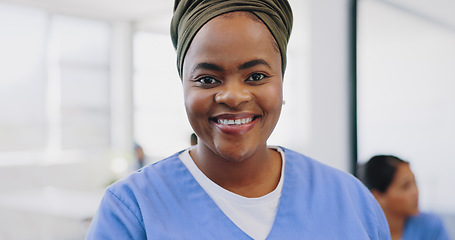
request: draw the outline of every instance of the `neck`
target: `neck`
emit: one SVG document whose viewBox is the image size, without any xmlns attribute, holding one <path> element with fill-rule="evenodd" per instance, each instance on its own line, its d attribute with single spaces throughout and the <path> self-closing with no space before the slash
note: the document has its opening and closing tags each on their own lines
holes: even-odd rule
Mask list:
<svg viewBox="0 0 455 240">
<path fill-rule="evenodd" d="M 388 222 L 391 234 L 392 240 L 397 240 L 401 239 L 402 235 L 403 234 L 406 221 L 406 217 L 405 217 L 390 213 L 391 212 L 384 211 L 385 214 Z"/>
<path fill-rule="evenodd" d="M 234 193 L 247 197 L 258 197 L 266 195 L 275 189 L 281 177 L 281 157 L 279 153 L 266 147 L 257 151 L 252 155 L 246 158 L 234 161 L 219 156 L 199 145 L 189 153 L 198 167 L 207 177 L 220 186 Z"/>
</svg>

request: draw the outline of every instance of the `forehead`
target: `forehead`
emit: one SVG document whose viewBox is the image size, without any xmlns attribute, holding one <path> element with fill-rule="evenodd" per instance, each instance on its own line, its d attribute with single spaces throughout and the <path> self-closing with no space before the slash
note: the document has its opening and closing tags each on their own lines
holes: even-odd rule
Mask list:
<svg viewBox="0 0 455 240">
<path fill-rule="evenodd" d="M 272 39 L 275 41 L 272 35 L 265 24 L 255 15 L 253 13 L 241 11 L 236 12 L 232 12 L 223 14 L 216 17 L 210 20 L 205 24 L 202 27 L 196 35 L 193 41 L 201 39 L 201 35 L 211 34 L 224 35 L 229 35 L 230 33 L 234 33 L 238 36 L 245 37 L 249 37 L 260 34 L 261 35 L 261 39 L 267 37 Z"/>
<path fill-rule="evenodd" d="M 240 58 L 250 58 L 278 59 L 280 65 L 281 63 L 280 53 L 275 45 L 275 41 L 272 35 L 264 23 L 251 13 L 245 12 L 234 12 L 218 16 L 212 19 L 203 26 L 195 36 L 191 44 L 185 57 L 184 66 L 193 64 L 194 61 L 223 60 L 227 62 L 232 61 L 240 60 Z"/>
</svg>

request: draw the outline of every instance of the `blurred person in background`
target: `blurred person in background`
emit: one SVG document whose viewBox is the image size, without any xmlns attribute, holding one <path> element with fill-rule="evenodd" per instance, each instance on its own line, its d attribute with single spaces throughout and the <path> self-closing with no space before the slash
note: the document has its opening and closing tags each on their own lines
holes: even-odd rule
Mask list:
<svg viewBox="0 0 455 240">
<path fill-rule="evenodd" d="M 441 220 L 436 215 L 420 212 L 418 207 L 419 197 L 419 193 L 414 174 L 411 170 L 409 162 L 403 160 L 395 156 L 389 155 L 376 155 L 371 158 L 362 168 L 359 174 L 361 179 L 370 190 L 381 206 L 386 216 L 389 226 L 391 232 L 392 240 L 448 240 L 449 238 Z"/>
<path fill-rule="evenodd" d="M 146 156 L 142 146 L 139 144 L 135 142 L 134 145 L 134 155 L 136 162 L 136 168 L 139 169 L 145 166 L 146 160 Z"/>
</svg>

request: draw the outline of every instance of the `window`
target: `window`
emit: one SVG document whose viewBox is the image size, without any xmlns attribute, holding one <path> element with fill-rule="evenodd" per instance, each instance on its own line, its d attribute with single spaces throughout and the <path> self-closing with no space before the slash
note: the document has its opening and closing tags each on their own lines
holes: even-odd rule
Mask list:
<svg viewBox="0 0 455 240">
<path fill-rule="evenodd" d="M 53 18 L 52 38 L 55 48 L 59 74 L 60 94 L 61 138 L 62 149 L 94 148 L 109 146 L 109 57 L 109 25 L 103 22 L 69 17 L 60 15 Z"/>
<path fill-rule="evenodd" d="M 0 4 L 0 63 L 2 70 L 0 74 L 0 111 L 3 115 L 0 119 L 0 155 L 11 154 L 22 155 L 30 151 L 43 153 L 47 151 L 54 152 L 71 149 L 89 149 L 109 146 L 109 51 L 110 25 L 106 22 L 59 15 L 52 15 L 40 10 Z"/>
<path fill-rule="evenodd" d="M 47 138 L 46 109 L 46 70 L 45 66 L 46 58 L 45 50 L 46 44 L 46 33 L 48 25 L 48 16 L 43 12 L 31 9 L 18 8 L 1 4 L 0 9 L 0 64 L 1 68 L 0 75 L 0 111 L 2 115 L 0 119 L 0 152 L 44 149 L 47 143 L 42 140 Z"/>
</svg>

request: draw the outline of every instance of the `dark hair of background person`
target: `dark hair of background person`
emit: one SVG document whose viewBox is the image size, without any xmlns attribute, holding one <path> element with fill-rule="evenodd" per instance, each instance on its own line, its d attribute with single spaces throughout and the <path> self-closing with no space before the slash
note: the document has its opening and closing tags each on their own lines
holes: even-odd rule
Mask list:
<svg viewBox="0 0 455 240">
<path fill-rule="evenodd" d="M 409 164 L 409 162 L 403 160 L 395 156 L 391 155 L 375 155 L 363 166 L 363 170 L 361 175 L 361 179 L 369 190 L 376 190 L 382 193 L 386 192 L 392 181 L 399 165 L 403 163 Z"/>
</svg>

